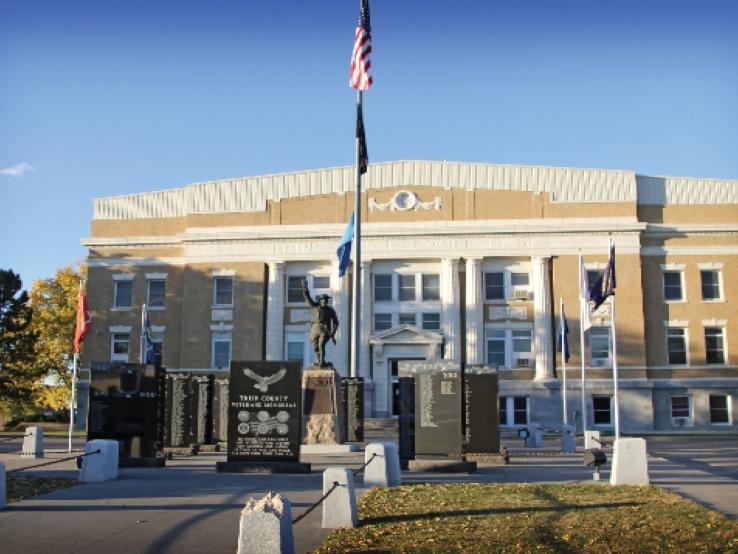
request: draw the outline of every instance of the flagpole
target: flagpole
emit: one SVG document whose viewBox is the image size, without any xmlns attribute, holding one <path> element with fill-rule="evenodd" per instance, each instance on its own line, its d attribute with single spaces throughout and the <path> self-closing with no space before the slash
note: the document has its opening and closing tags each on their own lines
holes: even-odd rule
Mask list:
<svg viewBox="0 0 738 554">
<path fill-rule="evenodd" d="M 145 302 L 142 306 L 141 319 L 141 325 L 140 348 L 140 363 L 143 364 L 145 363 L 145 358 L 144 354 L 145 350 L 144 344 L 145 338 L 145 315 L 146 305 Z"/>
<path fill-rule="evenodd" d="M 586 389 L 585 352 L 584 342 L 585 338 L 584 324 L 585 320 L 585 310 L 588 309 L 584 301 L 582 294 L 583 291 L 580 290 L 580 349 L 581 371 L 581 402 L 582 424 L 582 431 L 583 437 L 586 433 L 587 429 Z M 579 257 L 580 287 L 581 289 L 581 277 L 583 269 L 583 260 L 580 252 Z"/>
<path fill-rule="evenodd" d="M 563 422 L 564 426 L 568 425 L 567 389 L 566 378 L 566 345 L 565 343 L 566 339 L 565 335 L 566 331 L 565 329 L 564 308 L 563 297 L 560 297 L 560 333 L 562 364 L 562 388 L 563 402 L 562 400 L 563 408 Z"/>
<path fill-rule="evenodd" d="M 615 439 L 619 439 L 620 434 L 619 415 L 619 402 L 618 379 L 617 346 L 617 339 L 615 322 L 616 310 L 615 293 L 611 297 L 611 325 L 612 347 L 612 354 L 613 360 L 612 364 L 613 376 L 614 417 Z M 609 239 L 609 255 L 611 258 L 613 245 L 612 238 Z"/>
<path fill-rule="evenodd" d="M 72 449 L 72 438 L 74 422 L 74 414 L 76 402 L 76 382 L 79 360 L 79 353 L 73 353 L 73 370 L 71 387 L 70 414 L 68 437 L 68 452 L 71 453 Z"/>
<path fill-rule="evenodd" d="M 351 331 L 352 341 L 350 371 L 350 377 L 358 377 L 359 355 L 361 340 L 361 321 L 360 317 L 361 309 L 361 195 L 361 137 L 356 136 L 356 170 L 355 179 L 356 185 L 354 203 L 354 239 L 353 250 L 354 254 L 353 271 L 352 310 Z M 362 108 L 363 96 L 361 90 L 357 90 L 357 114 Z"/>
</svg>

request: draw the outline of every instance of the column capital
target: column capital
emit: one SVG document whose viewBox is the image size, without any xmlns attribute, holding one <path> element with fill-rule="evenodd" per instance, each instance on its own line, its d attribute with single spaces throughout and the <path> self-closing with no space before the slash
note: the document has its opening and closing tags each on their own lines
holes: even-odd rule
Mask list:
<svg viewBox="0 0 738 554">
<path fill-rule="evenodd" d="M 270 270 L 283 270 L 286 262 L 284 261 L 268 261 L 267 264 Z"/>
<path fill-rule="evenodd" d="M 460 257 L 442 257 L 441 260 L 442 264 L 445 265 L 453 267 L 457 267 L 460 261 Z"/>
<path fill-rule="evenodd" d="M 469 266 L 477 266 L 482 264 L 483 258 L 483 257 L 479 256 L 481 257 L 466 257 L 466 265 Z"/>
<path fill-rule="evenodd" d="M 531 260 L 539 264 L 543 264 L 546 263 L 551 260 L 552 256 L 548 255 L 534 255 L 536 256 L 531 256 Z"/>
</svg>

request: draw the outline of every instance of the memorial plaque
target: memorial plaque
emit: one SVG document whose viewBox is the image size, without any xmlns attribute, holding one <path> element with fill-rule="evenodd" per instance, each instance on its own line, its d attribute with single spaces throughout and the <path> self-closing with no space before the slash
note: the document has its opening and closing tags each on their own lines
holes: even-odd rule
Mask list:
<svg viewBox="0 0 738 554">
<path fill-rule="evenodd" d="M 232 361 L 230 369 L 228 419 L 228 445 L 227 456 L 228 462 L 299 462 L 301 435 L 301 369 L 299 362 L 240 362 Z"/>
<path fill-rule="evenodd" d="M 465 431 L 465 446 L 467 452 L 478 453 L 499 453 L 500 440 L 499 429 L 498 390 L 498 375 L 497 370 L 486 367 L 466 367 L 464 377 L 464 384 L 465 402 L 464 409 Z"/>
<path fill-rule="evenodd" d="M 186 373 L 167 373 L 166 378 L 166 432 L 165 445 L 169 447 L 182 447 L 189 446 L 190 436 L 190 419 L 189 402 L 190 388 L 189 381 L 190 375 Z"/>
<path fill-rule="evenodd" d="M 214 379 L 213 390 L 213 405 L 212 409 L 213 417 L 213 442 L 227 442 L 228 418 L 228 378 L 219 376 Z"/>
<path fill-rule="evenodd" d="M 208 375 L 192 375 L 190 382 L 191 390 L 192 421 L 190 438 L 192 444 L 210 444 L 212 441 L 212 376 Z"/>
<path fill-rule="evenodd" d="M 415 384 L 413 376 L 402 376 L 402 373 L 398 379 L 399 385 L 399 400 L 400 404 L 399 417 L 399 457 L 406 460 L 414 459 L 415 455 L 414 439 L 415 435 L 414 427 L 415 409 Z"/>
<path fill-rule="evenodd" d="M 332 378 L 323 376 L 312 376 L 308 374 L 305 380 L 304 395 L 305 409 L 305 413 L 310 415 L 329 414 L 336 414 L 336 400 L 334 397 L 335 392 L 334 383 Z"/>
<path fill-rule="evenodd" d="M 428 458 L 460 458 L 462 454 L 462 416 L 461 412 L 462 398 L 462 375 L 460 365 L 452 362 L 401 362 L 400 367 L 403 376 L 413 375 L 415 381 L 414 432 L 414 450 L 415 458 L 423 457 Z"/>
<path fill-rule="evenodd" d="M 87 440 L 104 439 L 117 440 L 120 444 L 120 458 L 140 457 L 149 458 L 156 457 L 159 446 L 159 416 L 161 411 L 160 376 L 161 370 L 149 365 L 122 363 L 107 363 L 92 362 L 91 367 L 90 403 Z"/>
<path fill-rule="evenodd" d="M 345 431 L 346 429 L 345 437 L 348 442 L 363 442 L 364 438 L 364 415 L 363 392 L 363 378 L 358 377 L 354 378 L 342 378 L 340 384 L 341 400 L 343 408 Z"/>
</svg>

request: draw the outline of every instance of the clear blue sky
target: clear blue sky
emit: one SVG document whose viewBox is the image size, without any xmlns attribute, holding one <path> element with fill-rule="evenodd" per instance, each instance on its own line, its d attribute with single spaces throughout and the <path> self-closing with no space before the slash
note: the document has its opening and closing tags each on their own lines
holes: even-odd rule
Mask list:
<svg viewBox="0 0 738 554">
<path fill-rule="evenodd" d="M 196 181 L 353 164 L 354 94 L 346 82 L 359 1 L 158 1 L 4 0 L 0 24 L 0 267 L 19 271 L 26 285 L 84 257 L 79 238 L 88 236 L 93 198 L 183 186 Z M 370 161 L 419 159 L 627 169 L 649 174 L 738 179 L 738 2 L 727 0 L 580 0 L 468 1 L 371 0 L 374 86 L 365 96 L 365 118 Z"/>
</svg>

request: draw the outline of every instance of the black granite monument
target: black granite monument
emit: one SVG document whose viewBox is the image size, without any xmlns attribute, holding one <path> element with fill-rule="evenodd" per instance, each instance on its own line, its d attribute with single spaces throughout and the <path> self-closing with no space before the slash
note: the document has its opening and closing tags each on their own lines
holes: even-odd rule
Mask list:
<svg viewBox="0 0 738 554">
<path fill-rule="evenodd" d="M 363 378 L 359 377 L 354 378 L 348 377 L 341 379 L 340 388 L 341 401 L 343 408 L 345 432 L 344 433 L 345 440 L 349 442 L 364 442 L 364 416 L 363 393 Z"/>
</svg>

